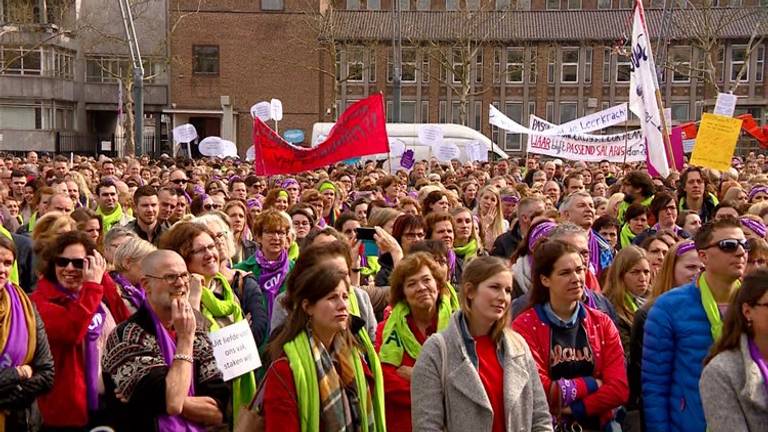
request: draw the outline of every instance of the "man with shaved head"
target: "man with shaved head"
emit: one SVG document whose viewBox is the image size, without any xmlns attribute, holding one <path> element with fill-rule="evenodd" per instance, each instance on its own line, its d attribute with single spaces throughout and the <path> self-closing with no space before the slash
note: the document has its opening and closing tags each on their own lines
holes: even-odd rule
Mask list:
<svg viewBox="0 0 768 432">
<path fill-rule="evenodd" d="M 190 303 L 190 276 L 183 258 L 175 251 L 159 250 L 151 253 L 142 261 L 141 285 L 145 291 L 146 298 L 143 304 L 131 318 L 118 326 L 107 340 L 103 362 L 107 417 L 110 426 L 117 430 L 203 430 L 210 426 L 221 425 L 224 419 L 223 414 L 228 402 L 229 392 L 215 361 L 210 341 L 204 328 L 197 325 L 197 313 Z"/>
</svg>

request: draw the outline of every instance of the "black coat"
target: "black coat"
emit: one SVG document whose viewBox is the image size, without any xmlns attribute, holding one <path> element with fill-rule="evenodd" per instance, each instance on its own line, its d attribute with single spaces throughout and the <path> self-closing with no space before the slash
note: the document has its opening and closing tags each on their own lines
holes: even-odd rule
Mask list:
<svg viewBox="0 0 768 432">
<path fill-rule="evenodd" d="M 17 234 L 12 234 L 12 239 L 16 249 L 16 257 L 19 275 L 19 286 L 27 293 L 31 293 L 37 282 L 37 278 L 34 266 L 34 261 L 33 242 L 29 237 Z"/>
</svg>

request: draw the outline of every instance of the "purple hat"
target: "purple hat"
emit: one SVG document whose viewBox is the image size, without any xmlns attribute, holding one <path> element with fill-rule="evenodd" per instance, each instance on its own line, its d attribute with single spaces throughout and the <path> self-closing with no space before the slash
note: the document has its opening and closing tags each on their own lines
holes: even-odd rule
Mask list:
<svg viewBox="0 0 768 432">
<path fill-rule="evenodd" d="M 745 227 L 751 230 L 761 238 L 765 238 L 768 230 L 766 226 L 763 222 L 753 219 L 745 217 L 740 218 L 740 223 Z"/>
<path fill-rule="evenodd" d="M 554 230 L 557 225 L 555 222 L 550 221 L 546 221 L 540 223 L 533 228 L 529 235 L 528 248 L 531 253 L 533 251 L 535 246 L 540 239 L 549 234 Z"/>
<path fill-rule="evenodd" d="M 748 200 L 750 201 L 759 193 L 764 193 L 768 194 L 768 186 L 762 185 L 754 185 L 750 190 L 748 196 Z"/>
</svg>

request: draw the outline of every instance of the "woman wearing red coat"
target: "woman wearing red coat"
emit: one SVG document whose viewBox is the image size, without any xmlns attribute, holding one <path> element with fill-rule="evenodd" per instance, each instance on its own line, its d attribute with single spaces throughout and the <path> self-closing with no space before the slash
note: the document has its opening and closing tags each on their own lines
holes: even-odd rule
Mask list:
<svg viewBox="0 0 768 432">
<path fill-rule="evenodd" d="M 613 419 L 615 410 L 628 400 L 628 385 L 623 352 L 618 331 L 608 316 L 581 303 L 585 286 L 586 265 L 577 249 L 570 245 L 559 241 L 548 241 L 538 246 L 534 253 L 533 286 L 530 295 L 530 308 L 514 320 L 513 327 L 528 343 L 537 367 L 556 424 L 569 430 L 577 424 L 584 430 L 604 430 Z"/>
<path fill-rule="evenodd" d="M 43 276 L 38 283 L 37 289 L 30 297 L 38 309 L 46 328 L 55 366 L 55 376 L 53 390 L 38 399 L 44 428 L 80 428 L 98 425 L 98 416 L 100 405 L 99 389 L 103 389 L 101 378 L 101 352 L 108 335 L 116 325 L 128 318 L 129 312 L 122 301 L 113 282 L 106 273 L 106 261 L 95 249 L 94 245 L 84 232 L 72 231 L 59 236 L 43 251 L 39 269 Z"/>
<path fill-rule="evenodd" d="M 451 305 L 450 296 L 443 271 L 430 255 L 424 252 L 419 252 L 410 255 L 398 263 L 390 278 L 390 302 L 393 308 L 388 318 L 377 326 L 376 345 L 382 365 L 388 430 L 408 432 L 412 430 L 411 419 L 411 373 L 422 346 L 430 335 L 447 327 L 451 314 L 457 309 Z"/>
</svg>

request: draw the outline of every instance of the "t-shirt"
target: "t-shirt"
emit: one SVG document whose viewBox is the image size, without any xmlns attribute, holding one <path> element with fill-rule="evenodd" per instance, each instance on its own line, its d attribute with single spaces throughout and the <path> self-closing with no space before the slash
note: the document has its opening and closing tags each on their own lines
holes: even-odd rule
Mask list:
<svg viewBox="0 0 768 432">
<path fill-rule="evenodd" d="M 580 323 L 571 328 L 564 328 L 557 326 L 552 326 L 551 348 L 550 355 L 550 375 L 553 380 L 564 378 L 571 379 L 581 377 L 592 376 L 594 372 L 594 360 L 592 351 L 584 328 Z"/>
<path fill-rule="evenodd" d="M 493 432 L 502 432 L 506 430 L 505 425 L 504 399 L 503 390 L 503 370 L 497 356 L 496 349 L 496 345 L 489 336 L 480 336 L 475 338 L 478 360 L 478 370 L 481 381 L 485 389 L 493 411 Z"/>
</svg>

